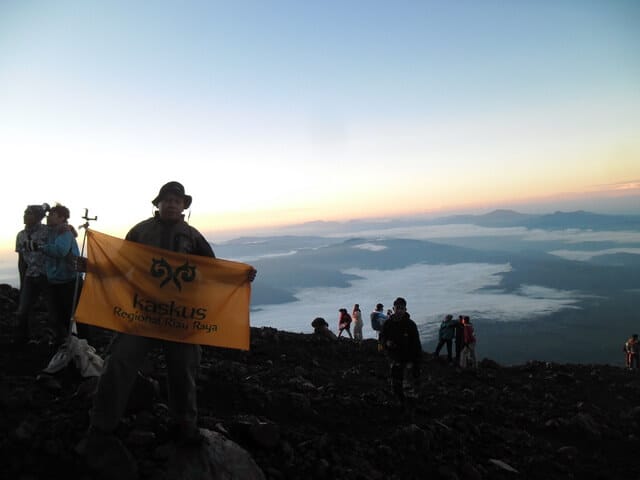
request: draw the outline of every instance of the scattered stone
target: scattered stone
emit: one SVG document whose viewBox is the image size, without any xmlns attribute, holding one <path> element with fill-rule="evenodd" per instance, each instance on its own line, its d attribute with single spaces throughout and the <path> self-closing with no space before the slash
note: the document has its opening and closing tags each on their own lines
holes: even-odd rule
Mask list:
<svg viewBox="0 0 640 480">
<path fill-rule="evenodd" d="M 206 441 L 198 446 L 177 445 L 171 440 L 165 362 L 160 350 L 151 352 L 111 446 L 117 460 L 101 465 L 122 472 L 116 480 L 136 477 L 163 480 L 221 479 L 326 480 L 337 478 L 382 480 L 386 479 L 443 478 L 466 480 L 526 478 L 535 471 L 535 478 L 557 480 L 572 478 L 640 478 L 640 464 L 634 461 L 640 441 L 640 407 L 635 406 L 640 394 L 640 375 L 607 365 L 566 365 L 536 361 L 510 368 L 484 358 L 475 372 L 465 373 L 425 355 L 418 403 L 410 415 L 397 403 L 389 387 L 389 364 L 372 338 L 357 345 L 348 341 L 328 343 L 315 341 L 312 334 L 297 334 L 269 328 L 251 328 L 251 348 L 248 352 L 204 346 L 201 376 L 198 383 L 199 425 Z M 85 480 L 106 477 L 87 460 L 85 435 L 97 379 L 84 379 L 71 368 L 49 376 L 38 377 L 53 351 L 46 342 L 32 347 L 14 344 L 10 335 L 11 314 L 0 298 L 0 431 L 0 448 L 3 454 L 2 477 L 19 479 L 62 478 Z M 91 344 L 103 356 L 112 333 L 100 330 Z M 38 338 L 46 338 L 46 329 L 39 328 Z M 18 298 L 9 289 L 4 296 Z"/>
<path fill-rule="evenodd" d="M 489 459 L 489 462 L 493 464 L 506 471 L 514 473 L 519 473 L 518 471 L 505 462 L 501 460 L 497 459 Z"/>
</svg>

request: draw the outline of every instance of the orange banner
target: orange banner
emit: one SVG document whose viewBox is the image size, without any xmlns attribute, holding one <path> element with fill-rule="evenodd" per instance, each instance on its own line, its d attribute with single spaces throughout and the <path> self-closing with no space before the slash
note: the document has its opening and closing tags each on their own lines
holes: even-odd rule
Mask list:
<svg viewBox="0 0 640 480">
<path fill-rule="evenodd" d="M 75 321 L 135 335 L 193 344 L 218 346 L 248 350 L 250 341 L 249 309 L 252 286 L 247 277 L 252 267 L 242 263 L 174 252 L 127 241 L 89 229 L 87 233 L 87 249 L 88 267 L 75 317 Z"/>
</svg>

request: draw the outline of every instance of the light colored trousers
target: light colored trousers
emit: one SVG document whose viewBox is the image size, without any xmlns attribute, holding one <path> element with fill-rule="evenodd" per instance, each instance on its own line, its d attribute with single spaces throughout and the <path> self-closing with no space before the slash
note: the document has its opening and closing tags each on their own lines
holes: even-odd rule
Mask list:
<svg viewBox="0 0 640 480">
<path fill-rule="evenodd" d="M 463 349 L 461 353 L 460 360 L 460 368 L 477 368 L 477 363 L 475 351 L 475 342 L 466 345 Z"/>
<path fill-rule="evenodd" d="M 135 384 L 139 372 L 149 351 L 159 345 L 163 346 L 167 367 L 169 411 L 173 421 L 187 427 L 197 425 L 196 381 L 201 357 L 201 347 L 197 345 L 159 340 L 119 333 L 114 340 L 96 391 L 93 402 L 93 407 L 90 413 L 91 425 L 108 432 L 115 430 L 127 407 L 130 394 Z"/>
</svg>

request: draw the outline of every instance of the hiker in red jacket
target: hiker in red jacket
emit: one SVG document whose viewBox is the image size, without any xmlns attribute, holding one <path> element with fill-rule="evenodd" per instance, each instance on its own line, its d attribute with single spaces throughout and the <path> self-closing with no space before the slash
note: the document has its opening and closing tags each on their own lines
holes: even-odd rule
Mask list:
<svg viewBox="0 0 640 480">
<path fill-rule="evenodd" d="M 339 323 L 338 328 L 339 332 L 337 337 L 340 338 L 343 332 L 346 331 L 350 338 L 353 339 L 353 337 L 351 333 L 350 328 L 352 322 L 352 318 L 344 307 L 339 310 Z"/>
<path fill-rule="evenodd" d="M 640 352 L 640 344 L 638 338 L 638 334 L 633 334 L 625 343 L 623 349 L 625 353 L 625 361 L 627 369 L 631 370 L 635 367 L 637 369 L 639 368 L 640 360 L 639 354 Z"/>
<path fill-rule="evenodd" d="M 462 320 L 463 340 L 463 347 L 460 358 L 460 367 L 465 368 L 477 368 L 477 364 L 475 352 L 476 341 L 474 328 L 470 321 L 470 316 L 463 316 Z"/>
</svg>

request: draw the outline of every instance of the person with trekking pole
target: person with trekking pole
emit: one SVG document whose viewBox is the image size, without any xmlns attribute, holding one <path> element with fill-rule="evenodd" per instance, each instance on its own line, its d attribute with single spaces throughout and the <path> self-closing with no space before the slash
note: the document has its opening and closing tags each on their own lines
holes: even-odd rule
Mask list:
<svg viewBox="0 0 640 480">
<path fill-rule="evenodd" d="M 33 245 L 35 249 L 42 251 L 45 257 L 46 270 L 48 286 L 48 301 L 50 318 L 55 334 L 54 345 L 57 349 L 63 345 L 71 333 L 73 315 L 78 298 L 78 292 L 81 287 L 82 279 L 75 267 L 75 260 L 81 254 L 76 239 L 78 234 L 74 227 L 68 223 L 70 212 L 66 206 L 56 203 L 49 211 L 47 218 L 48 234 L 47 243 L 39 245 Z M 88 333 L 88 326 L 81 326 L 78 332 L 79 336 L 86 337 Z"/>
</svg>

